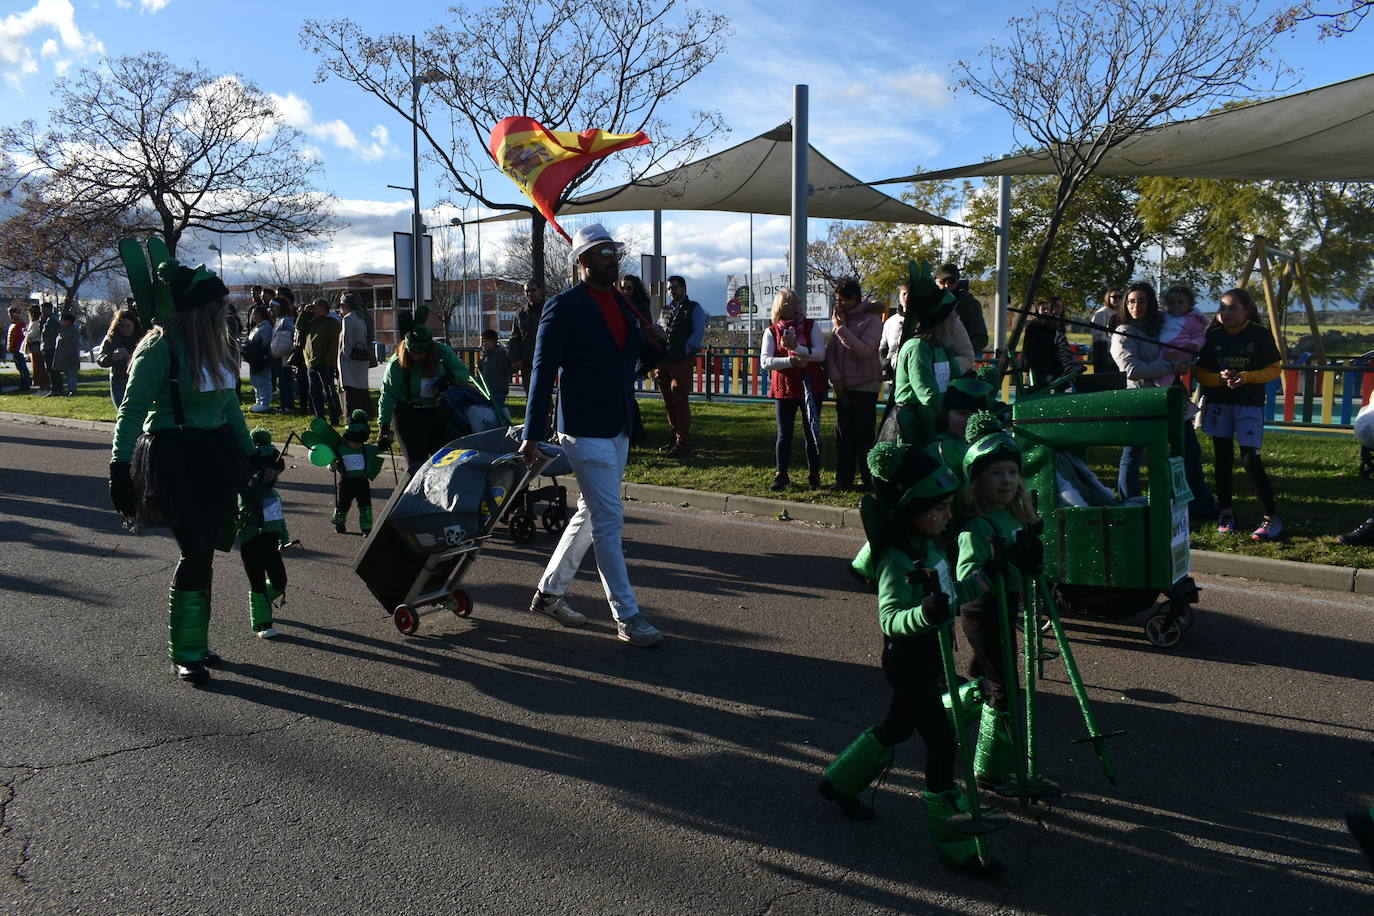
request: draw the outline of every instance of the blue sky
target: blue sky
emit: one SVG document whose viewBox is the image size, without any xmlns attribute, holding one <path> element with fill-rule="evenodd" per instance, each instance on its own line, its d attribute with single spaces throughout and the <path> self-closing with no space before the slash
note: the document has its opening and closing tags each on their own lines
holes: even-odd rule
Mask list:
<svg viewBox="0 0 1374 916">
<path fill-rule="evenodd" d="M 284 117 L 304 133 L 325 167 L 321 184 L 340 198 L 340 215 L 351 223 L 323 253 L 336 275 L 368 270 L 391 272 L 391 231 L 407 229 L 410 195 L 385 187 L 411 183 L 408 125 L 348 83 L 314 83 L 315 60 L 301 50 L 297 36 L 303 19 L 350 17 L 371 33 L 419 31 L 443 15 L 444 3 L 297 0 L 293 2 L 174 0 L 0 0 L 0 121 L 46 117 L 53 78 L 74 68 L 93 65 L 103 56 L 161 50 L 180 63 L 197 60 L 213 73 L 238 72 L 278 98 Z M 1025 12 L 1022 2 L 927 2 L 918 5 L 851 0 L 843 4 L 806 0 L 783 3 L 722 0 L 703 4 L 732 18 L 736 30 L 726 53 L 681 97 L 682 108 L 712 106 L 720 110 L 733 131 L 713 144 L 713 151 L 742 141 L 789 119 L 793 82 L 811 86 L 811 143 L 843 167 L 866 181 L 971 162 L 1012 148 L 1010 125 L 999 108 L 950 90 L 951 64 L 973 56 L 1010 16 Z M 749 235 L 747 215 L 664 213 L 665 248 L 670 270 L 687 276 L 693 295 L 714 312 L 724 311 L 724 275 L 747 270 Z M 1280 54 L 1296 72 L 1296 91 L 1368 73 L 1371 31 L 1320 43 L 1310 23 L 1279 43 Z M 761 216 L 754 220 L 755 271 L 782 270 L 787 236 L 786 218 Z M 651 237 L 650 214 L 606 214 L 607 227 L 647 241 Z M 225 241 L 225 274 L 233 283 L 256 265 Z M 489 263 L 495 261 L 502 229 L 484 229 L 482 246 Z M 422 174 L 422 200 L 438 197 L 437 174 Z M 824 234 L 824 226 L 813 221 L 812 237 Z M 447 210 L 428 221 L 447 222 Z M 576 129 L 598 125 L 548 125 Z"/>
</svg>

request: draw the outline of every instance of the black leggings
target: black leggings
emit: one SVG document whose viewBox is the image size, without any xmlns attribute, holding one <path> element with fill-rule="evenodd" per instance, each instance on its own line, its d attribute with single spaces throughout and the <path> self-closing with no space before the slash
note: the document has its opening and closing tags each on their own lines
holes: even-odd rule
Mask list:
<svg viewBox="0 0 1374 916">
<path fill-rule="evenodd" d="M 450 440 L 450 431 L 447 423 L 437 408 L 419 408 L 407 406 L 397 406 L 393 418 L 393 424 L 397 441 L 407 464 L 408 473 L 413 474 L 421 464 L 432 456 Z"/>
<path fill-rule="evenodd" d="M 261 593 L 265 592 L 269 580 L 277 591 L 285 591 L 287 580 L 284 564 L 279 549 L 280 540 L 275 532 L 263 532 L 241 543 L 240 553 L 251 591 Z"/>
<path fill-rule="evenodd" d="M 883 673 L 894 690 L 886 719 L 874 728 L 874 736 L 883 746 L 892 747 L 908 739 L 914 732 L 918 732 L 926 746 L 926 785 L 929 792 L 943 792 L 954 788 L 954 769 L 957 747 L 953 730 L 942 700 L 944 689 L 939 644 L 936 635 L 932 633 L 913 637 L 889 637 L 885 641 L 882 657 Z"/>
<path fill-rule="evenodd" d="M 180 558 L 174 572 L 173 586 L 179 590 L 207 590 L 211 587 L 213 557 L 218 533 L 223 516 L 212 511 L 199 512 L 185 512 L 180 515 L 179 523 L 170 528 L 180 551 Z"/>
<path fill-rule="evenodd" d="M 336 510 L 341 513 L 346 514 L 355 501 L 360 508 L 371 508 L 370 484 L 366 477 L 356 477 L 340 476 L 338 483 L 336 499 Z"/>
<path fill-rule="evenodd" d="M 1269 516 L 1276 514 L 1271 482 L 1264 468 L 1258 448 L 1251 446 L 1240 446 L 1241 461 L 1264 515 Z M 1221 509 L 1230 509 L 1232 504 L 1234 452 L 1234 438 L 1213 437 L 1215 457 L 1216 498 Z"/>
</svg>

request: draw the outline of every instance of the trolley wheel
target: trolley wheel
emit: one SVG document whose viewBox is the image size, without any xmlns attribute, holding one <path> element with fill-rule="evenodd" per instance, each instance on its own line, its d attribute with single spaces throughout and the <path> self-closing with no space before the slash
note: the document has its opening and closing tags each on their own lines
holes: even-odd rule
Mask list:
<svg viewBox="0 0 1374 916">
<path fill-rule="evenodd" d="M 451 605 L 451 610 L 459 617 L 467 617 L 471 615 L 473 607 L 470 597 L 466 591 L 461 589 L 455 589 L 450 593 Z"/>
<path fill-rule="evenodd" d="M 568 522 L 568 515 L 565 507 L 551 507 L 542 512 L 541 520 L 544 528 L 550 534 L 560 535 L 566 527 Z"/>
<path fill-rule="evenodd" d="M 530 543 L 534 538 L 536 531 L 535 522 L 532 516 L 523 509 L 513 511 L 508 521 L 509 530 L 514 541 L 522 545 Z"/>
<path fill-rule="evenodd" d="M 1180 641 L 1184 630 L 1179 617 L 1170 622 L 1168 613 L 1157 613 L 1148 618 L 1145 624 L 1144 631 L 1148 640 L 1157 647 L 1166 649 L 1175 647 Z"/>
<path fill-rule="evenodd" d="M 419 622 L 419 612 L 404 604 L 397 607 L 392 614 L 394 624 L 401 633 L 407 635 L 412 635 L 418 630 Z"/>
</svg>

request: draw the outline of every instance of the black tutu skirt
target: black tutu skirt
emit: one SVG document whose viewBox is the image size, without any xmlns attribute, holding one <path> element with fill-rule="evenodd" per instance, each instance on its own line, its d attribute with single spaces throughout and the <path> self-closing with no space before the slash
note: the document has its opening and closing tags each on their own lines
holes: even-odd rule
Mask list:
<svg viewBox="0 0 1374 916">
<path fill-rule="evenodd" d="M 178 527 L 186 516 L 208 514 L 218 518 L 235 509 L 237 495 L 248 481 L 250 470 L 248 458 L 226 424 L 215 429 L 171 429 L 142 434 L 137 441 L 130 468 L 137 500 L 136 522 L 141 527 Z"/>
</svg>

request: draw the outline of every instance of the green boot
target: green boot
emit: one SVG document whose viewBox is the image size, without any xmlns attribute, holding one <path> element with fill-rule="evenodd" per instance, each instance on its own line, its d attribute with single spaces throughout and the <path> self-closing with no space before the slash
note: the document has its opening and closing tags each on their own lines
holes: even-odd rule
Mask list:
<svg viewBox="0 0 1374 916">
<path fill-rule="evenodd" d="M 859 800 L 859 795 L 893 760 L 893 750 L 879 742 L 871 728 L 856 738 L 825 770 L 825 775 L 818 786 L 818 793 L 837 804 L 846 816 L 852 819 L 869 820 L 875 817 L 873 809 Z"/>
<path fill-rule="evenodd" d="M 960 685 L 958 690 L 959 696 L 961 718 L 959 724 L 960 733 L 979 717 L 985 701 L 982 678 L 975 678 Z M 948 712 L 952 709 L 951 698 L 948 691 L 942 695 L 943 705 Z"/>
<path fill-rule="evenodd" d="M 193 683 L 203 682 L 210 676 L 205 664 L 208 651 L 209 593 L 205 590 L 182 590 L 172 587 L 169 593 L 168 643 L 169 653 L 176 674 L 182 680 Z"/>
<path fill-rule="evenodd" d="M 337 533 L 346 533 L 345 519 L 346 520 L 345 514 L 341 511 L 336 509 L 331 516 L 331 521 Z"/>
<path fill-rule="evenodd" d="M 373 524 L 373 510 L 371 506 L 363 507 L 359 506 L 359 521 L 361 532 L 365 537 L 372 530 Z"/>
<path fill-rule="evenodd" d="M 967 799 L 959 790 L 955 789 L 940 793 L 923 792 L 922 796 L 932 843 L 939 858 L 945 863 L 980 877 L 991 877 L 1004 870 L 1004 865 L 996 859 L 980 857 L 976 838 L 959 832 L 950 827 L 949 820 L 955 814 L 961 812 L 967 813 L 970 809 Z"/>
<path fill-rule="evenodd" d="M 974 760 L 976 779 L 980 788 L 994 789 L 1011 779 L 1016 767 L 1015 754 L 1009 730 L 1010 724 L 1007 713 L 985 705 L 981 715 L 978 740 Z"/>
<path fill-rule="evenodd" d="M 261 638 L 271 638 L 279 634 L 273 625 L 271 604 L 266 594 L 259 592 L 250 592 L 249 601 L 250 623 L 255 635 Z"/>
</svg>

